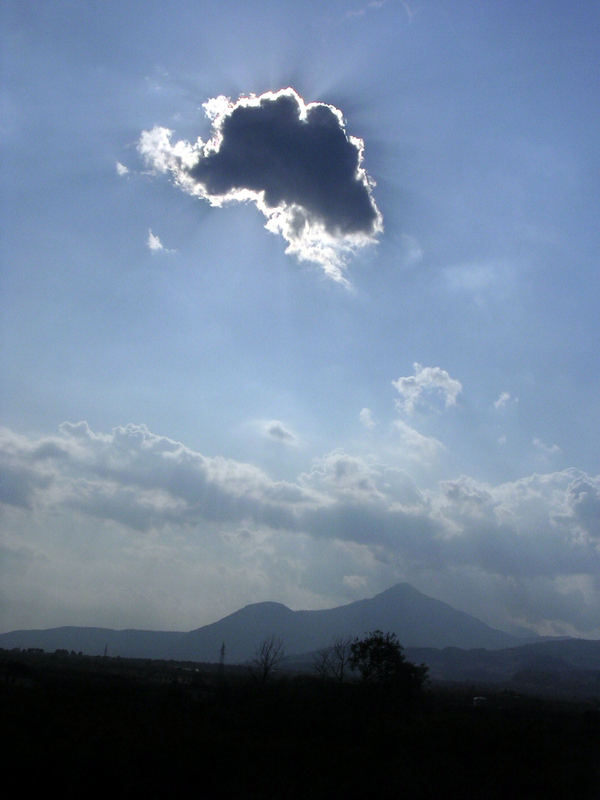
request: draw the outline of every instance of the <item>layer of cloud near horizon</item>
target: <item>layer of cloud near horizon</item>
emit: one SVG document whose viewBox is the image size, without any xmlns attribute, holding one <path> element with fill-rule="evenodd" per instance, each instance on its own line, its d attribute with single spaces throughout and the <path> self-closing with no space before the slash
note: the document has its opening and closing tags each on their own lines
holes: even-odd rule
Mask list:
<svg viewBox="0 0 600 800">
<path fill-rule="evenodd" d="M 347 133 L 342 112 L 331 105 L 319 102 L 306 103 L 291 87 L 279 91 L 240 97 L 235 103 L 223 95 L 209 100 L 202 105 L 212 124 L 212 138 L 205 142 L 200 138 L 193 144 L 187 141 L 172 142 L 172 130 L 158 126 L 141 134 L 137 148 L 148 165 L 158 172 L 169 172 L 178 186 L 218 207 L 228 202 L 253 202 L 267 219 L 266 229 L 282 236 L 289 243 L 285 252 L 320 265 L 329 277 L 344 283 L 344 270 L 348 256 L 360 248 L 373 243 L 382 229 L 382 218 L 372 195 L 373 181 L 362 166 L 364 141 Z"/>
<path fill-rule="evenodd" d="M 368 581 L 382 570 L 389 579 L 410 575 L 435 575 L 435 582 L 477 582 L 482 599 L 493 585 L 495 598 L 505 607 L 504 623 L 528 624 L 542 632 L 582 632 L 598 636 L 600 549 L 600 478 L 574 469 L 527 477 L 495 486 L 466 477 L 443 482 L 433 490 L 421 490 L 403 470 L 337 450 L 325 455 L 294 481 L 276 481 L 257 466 L 222 457 L 208 457 L 172 439 L 152 433 L 143 425 L 120 426 L 109 433 L 93 432 L 85 422 L 62 424 L 58 436 L 25 437 L 8 430 L 0 431 L 1 502 L 10 518 L 3 546 L 6 552 L 23 558 L 24 539 L 16 533 L 22 523 L 30 528 L 36 520 L 43 529 L 73 518 L 82 531 L 98 523 L 106 536 L 113 525 L 121 531 L 128 560 L 136 548 L 147 549 L 148 533 L 167 570 L 178 548 L 195 541 L 201 563 L 210 563 L 210 549 L 243 534 L 246 564 L 238 569 L 263 575 L 271 570 L 267 562 L 294 564 L 295 576 L 313 574 L 314 592 L 326 595 L 350 574 Z M 31 552 L 27 557 L 48 563 L 48 554 Z"/>
</svg>

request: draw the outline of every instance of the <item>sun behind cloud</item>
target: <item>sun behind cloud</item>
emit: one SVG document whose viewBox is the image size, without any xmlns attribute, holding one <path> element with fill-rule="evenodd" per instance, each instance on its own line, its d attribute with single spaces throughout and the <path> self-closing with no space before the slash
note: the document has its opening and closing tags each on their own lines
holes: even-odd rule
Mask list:
<svg viewBox="0 0 600 800">
<path fill-rule="evenodd" d="M 330 104 L 318 102 L 306 103 L 294 89 L 287 88 L 274 92 L 240 97 L 234 102 L 223 96 L 209 99 L 202 105 L 212 124 L 212 138 L 205 142 L 200 138 L 193 144 L 183 140 L 172 143 L 172 130 L 158 126 L 141 134 L 137 148 L 148 165 L 158 172 L 169 172 L 179 188 L 216 206 L 231 202 L 252 202 L 266 216 L 266 229 L 282 236 L 288 244 L 286 251 L 301 260 L 319 264 L 330 278 L 345 284 L 344 271 L 349 255 L 374 242 L 383 229 L 382 216 L 372 195 L 374 183 L 363 167 L 364 141 L 347 133 L 342 112 Z"/>
</svg>

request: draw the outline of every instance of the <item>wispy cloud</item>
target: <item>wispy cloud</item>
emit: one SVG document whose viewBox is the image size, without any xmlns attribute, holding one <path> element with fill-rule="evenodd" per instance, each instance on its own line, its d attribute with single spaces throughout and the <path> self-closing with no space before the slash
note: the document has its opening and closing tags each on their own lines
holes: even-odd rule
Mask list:
<svg viewBox="0 0 600 800">
<path fill-rule="evenodd" d="M 539 438 L 534 438 L 532 442 L 538 453 L 543 456 L 549 458 L 557 455 L 562 452 L 560 447 L 556 444 L 548 444 Z"/>
<path fill-rule="evenodd" d="M 494 402 L 494 407 L 497 411 L 501 411 L 506 409 L 510 405 L 518 403 L 518 398 L 514 397 L 513 398 L 509 392 L 503 391 L 499 396 Z"/>
<path fill-rule="evenodd" d="M 423 259 L 423 250 L 417 239 L 415 237 L 408 234 L 401 234 L 401 247 L 400 254 L 401 262 L 403 267 L 413 267 L 421 263 Z"/>
<path fill-rule="evenodd" d="M 119 176 L 123 176 L 128 174 L 130 172 L 129 171 L 128 167 L 117 161 L 116 164 L 116 171 Z"/>
<path fill-rule="evenodd" d="M 434 437 L 429 437 L 422 434 L 401 420 L 394 421 L 394 428 L 399 435 L 403 452 L 406 457 L 411 460 L 416 461 L 424 465 L 431 465 L 445 449 L 442 443 Z"/>
<path fill-rule="evenodd" d="M 360 410 L 359 417 L 360 421 L 365 428 L 372 429 L 377 425 L 374 419 L 371 410 L 366 407 Z"/>
<path fill-rule="evenodd" d="M 348 11 L 345 16 L 348 18 L 359 18 L 372 11 L 376 11 L 384 7 L 388 2 L 388 0 L 371 0 L 363 6 L 353 10 Z M 406 13 L 409 22 L 411 22 L 416 13 L 405 0 L 399 0 Z"/>
<path fill-rule="evenodd" d="M 372 0 L 363 6 L 354 10 L 351 10 L 346 13 L 347 18 L 357 17 L 361 17 L 370 11 L 379 9 L 386 5 L 387 0 Z"/>
<path fill-rule="evenodd" d="M 141 133 L 138 148 L 146 163 L 159 172 L 168 172 L 180 188 L 217 206 L 232 202 L 253 202 L 266 218 L 266 229 L 282 236 L 288 244 L 286 252 L 320 265 L 330 278 L 345 283 L 344 271 L 348 257 L 358 249 L 374 242 L 382 229 L 382 218 L 372 194 L 374 183 L 363 168 L 364 141 L 347 133 L 342 112 L 331 105 L 319 102 L 306 103 L 291 87 L 280 91 L 240 97 L 236 102 L 222 96 L 210 99 L 203 106 L 212 124 L 212 138 L 205 142 L 199 139 L 193 144 L 183 140 L 172 143 L 172 131 L 161 126 Z"/>
</svg>

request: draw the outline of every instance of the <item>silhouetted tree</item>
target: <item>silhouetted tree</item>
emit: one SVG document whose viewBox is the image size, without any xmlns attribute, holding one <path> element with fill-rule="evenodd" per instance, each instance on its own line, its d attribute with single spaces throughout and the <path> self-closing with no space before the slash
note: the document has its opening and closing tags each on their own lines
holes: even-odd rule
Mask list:
<svg viewBox="0 0 600 800">
<path fill-rule="evenodd" d="M 355 638 L 350 647 L 351 653 L 349 661 L 351 668 L 360 672 L 362 681 L 368 684 L 376 685 L 399 689 L 408 692 L 419 692 L 423 687 L 427 678 L 427 668 L 424 664 L 416 665 L 405 659 L 403 649 L 394 633 L 384 633 L 379 630 L 371 631 L 364 639 Z"/>
<path fill-rule="evenodd" d="M 334 641 L 332 645 L 319 651 L 315 656 L 313 664 L 315 670 L 320 677 L 332 679 L 342 683 L 344 680 L 350 663 L 352 642 L 351 638 L 339 638 Z"/>
<path fill-rule="evenodd" d="M 313 668 L 319 677 L 324 678 L 330 677 L 329 670 L 329 660 L 331 647 L 321 649 L 314 654 L 313 661 Z"/>
<path fill-rule="evenodd" d="M 283 641 L 279 637 L 271 636 L 261 642 L 256 651 L 253 659 L 251 668 L 252 672 L 261 683 L 266 683 L 276 669 L 285 657 L 285 653 Z"/>
</svg>

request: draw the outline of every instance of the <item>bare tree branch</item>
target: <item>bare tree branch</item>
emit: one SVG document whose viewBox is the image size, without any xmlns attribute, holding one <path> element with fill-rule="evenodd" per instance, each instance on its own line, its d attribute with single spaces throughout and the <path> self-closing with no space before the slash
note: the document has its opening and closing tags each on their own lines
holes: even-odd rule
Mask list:
<svg viewBox="0 0 600 800">
<path fill-rule="evenodd" d="M 253 659 L 251 663 L 251 670 L 253 674 L 261 683 L 266 683 L 283 660 L 285 656 L 284 644 L 280 637 L 272 636 L 261 642 L 256 651 Z"/>
<path fill-rule="evenodd" d="M 315 655 L 313 662 L 313 666 L 317 674 L 324 678 L 329 678 L 341 683 L 344 681 L 347 670 L 349 666 L 352 653 L 351 647 L 353 640 L 350 638 L 339 638 L 333 641 L 331 646 L 318 651 Z"/>
</svg>

